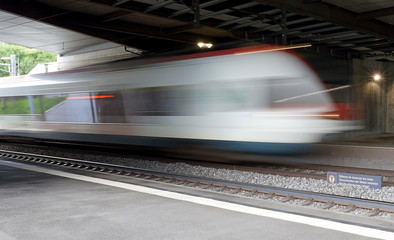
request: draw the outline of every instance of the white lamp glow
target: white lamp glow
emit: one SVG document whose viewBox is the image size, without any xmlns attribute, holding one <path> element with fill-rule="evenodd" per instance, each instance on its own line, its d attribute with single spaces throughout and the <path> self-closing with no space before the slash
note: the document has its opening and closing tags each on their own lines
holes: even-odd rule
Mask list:
<svg viewBox="0 0 394 240">
<path fill-rule="evenodd" d="M 198 42 L 198 44 L 197 42 L 198 47 L 203 48 L 210 48 L 214 45 L 211 43 Z"/>
<path fill-rule="evenodd" d="M 373 80 L 376 81 L 382 80 L 381 79 L 381 75 L 379 74 L 374 74 L 373 76 Z"/>
</svg>

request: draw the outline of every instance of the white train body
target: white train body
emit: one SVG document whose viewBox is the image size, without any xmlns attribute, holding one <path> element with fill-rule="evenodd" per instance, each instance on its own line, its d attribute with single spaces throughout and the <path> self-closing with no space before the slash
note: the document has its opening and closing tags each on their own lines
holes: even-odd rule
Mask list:
<svg viewBox="0 0 394 240">
<path fill-rule="evenodd" d="M 21 113 L 0 112 L 0 129 L 3 134 L 34 137 L 119 143 L 137 145 L 181 147 L 183 143 L 200 144 L 208 147 L 271 153 L 290 152 L 302 145 L 320 141 L 325 134 L 334 133 L 342 130 L 335 108 L 317 75 L 305 62 L 295 55 L 286 51 L 266 51 L 268 47 L 253 47 L 163 59 L 148 59 L 125 61 L 61 72 L 32 75 L 18 82 L 3 82 L 0 87 L 0 98 L 7 103 L 21 99 L 29 99 L 29 112 Z M 54 99 L 59 101 L 48 106 L 43 106 Z"/>
</svg>

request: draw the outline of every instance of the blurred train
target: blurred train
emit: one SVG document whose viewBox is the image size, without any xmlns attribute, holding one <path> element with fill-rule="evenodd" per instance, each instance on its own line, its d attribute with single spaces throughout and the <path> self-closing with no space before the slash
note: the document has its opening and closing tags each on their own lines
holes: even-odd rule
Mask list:
<svg viewBox="0 0 394 240">
<path fill-rule="evenodd" d="M 286 153 L 302 151 L 311 143 L 319 142 L 327 134 L 339 132 L 345 130 L 341 123 L 339 114 L 318 76 L 306 62 L 290 51 L 275 51 L 269 46 L 250 47 L 209 52 L 174 57 L 147 59 L 135 59 L 79 68 L 72 70 L 30 75 L 20 80 L 1 82 L 0 89 L 1 106 L 0 111 L 0 135 L 15 136 L 76 141 L 111 143 L 139 146 L 182 148 L 197 146 L 205 148 L 264 153 Z"/>
</svg>

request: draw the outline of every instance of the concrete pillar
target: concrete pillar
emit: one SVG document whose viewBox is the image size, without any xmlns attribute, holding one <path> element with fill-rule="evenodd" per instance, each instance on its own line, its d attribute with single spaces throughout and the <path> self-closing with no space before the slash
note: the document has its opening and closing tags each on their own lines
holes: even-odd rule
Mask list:
<svg viewBox="0 0 394 240">
<path fill-rule="evenodd" d="M 387 97 L 386 126 L 386 132 L 389 133 L 394 133 L 394 63 L 389 62 L 391 63 L 386 63 L 386 71 L 383 77 L 383 79 L 386 83 L 387 91 Z"/>
<path fill-rule="evenodd" d="M 394 131 L 393 120 L 394 122 L 394 116 L 388 117 L 389 114 L 393 115 L 392 110 L 388 111 L 387 105 L 394 104 L 394 89 L 391 90 L 391 95 L 389 94 L 388 87 L 392 81 L 392 79 L 388 73 L 389 63 L 379 62 L 380 61 L 367 60 L 353 59 L 353 86 L 356 92 L 356 97 L 362 108 L 362 113 L 364 120 L 365 129 L 364 132 L 374 134 L 385 133 L 389 131 Z M 373 78 L 374 74 L 381 74 L 382 78 L 378 81 L 374 81 Z"/>
</svg>

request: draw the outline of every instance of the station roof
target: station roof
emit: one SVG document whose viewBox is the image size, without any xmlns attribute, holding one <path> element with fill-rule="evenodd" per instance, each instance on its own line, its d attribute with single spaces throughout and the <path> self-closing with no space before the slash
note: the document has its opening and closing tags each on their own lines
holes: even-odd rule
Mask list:
<svg viewBox="0 0 394 240">
<path fill-rule="evenodd" d="M 288 1 L 266 0 L 55 0 L 1 0 L 0 5 L 0 24 L 0 41 L 12 43 L 66 55 L 83 48 L 108 42 L 131 47 L 154 53 L 194 48 L 198 41 L 212 42 L 216 46 L 226 46 L 256 42 L 274 44 L 310 44 L 315 51 L 323 52 L 336 56 L 358 58 L 390 58 L 394 53 L 394 1 L 388 0 L 294 0 Z"/>
</svg>

